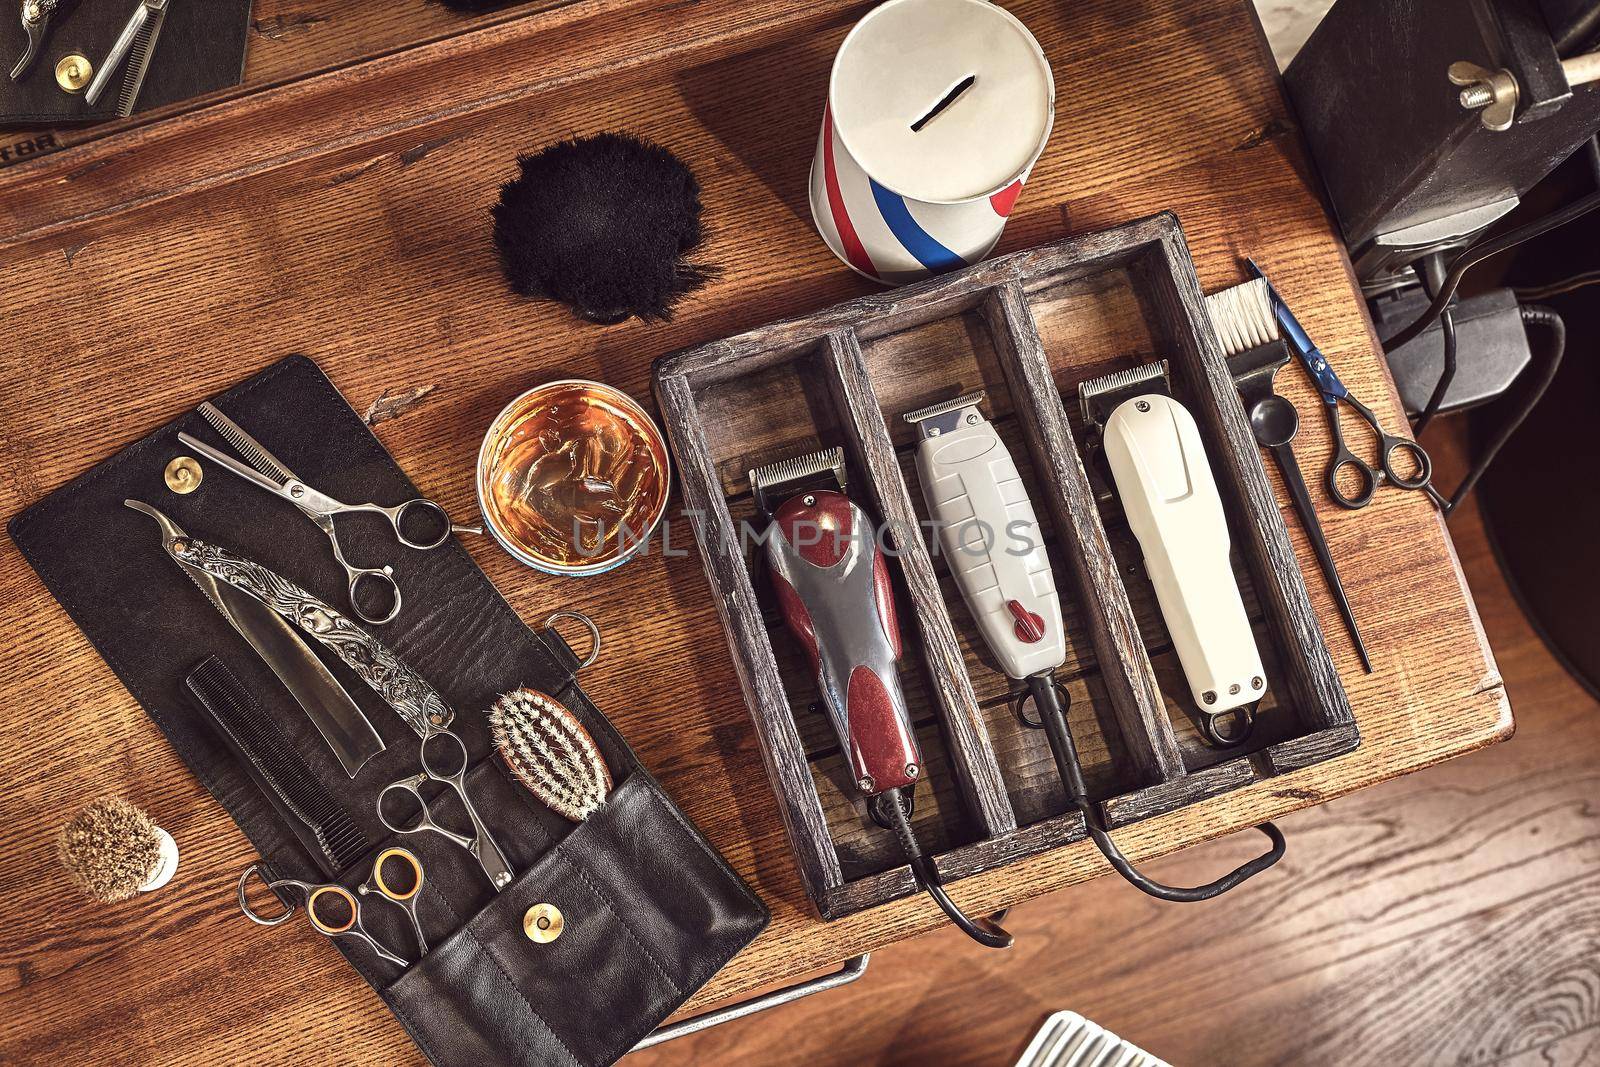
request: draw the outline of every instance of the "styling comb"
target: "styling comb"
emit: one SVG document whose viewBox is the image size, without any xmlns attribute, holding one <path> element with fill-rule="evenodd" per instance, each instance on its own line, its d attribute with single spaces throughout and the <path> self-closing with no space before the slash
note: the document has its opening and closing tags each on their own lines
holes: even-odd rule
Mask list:
<svg viewBox="0 0 1600 1067">
<path fill-rule="evenodd" d="M 612 789 L 612 779 L 603 757 L 590 734 L 569 710 L 546 694 L 525 687 L 502 695 L 489 710 L 490 732 L 503 760 L 515 777 L 544 804 L 572 822 L 583 822 L 604 804 Z"/>
<path fill-rule="evenodd" d="M 245 759 L 252 776 L 282 808 L 304 825 L 324 857 L 338 873 L 352 866 L 371 849 L 371 844 L 343 807 L 313 775 L 276 723 L 270 719 L 222 661 L 212 655 L 200 663 L 185 679 L 185 687 L 222 734 Z"/>
</svg>

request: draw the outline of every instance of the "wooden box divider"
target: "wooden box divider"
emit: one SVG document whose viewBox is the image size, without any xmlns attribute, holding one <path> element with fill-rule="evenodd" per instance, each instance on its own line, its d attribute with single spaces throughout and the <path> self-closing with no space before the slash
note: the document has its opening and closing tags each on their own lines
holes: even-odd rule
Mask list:
<svg viewBox="0 0 1600 1067">
<path fill-rule="evenodd" d="M 908 622 L 920 631 L 930 673 L 944 713 L 942 719 L 949 733 L 953 767 L 967 807 L 987 839 L 1016 829 L 1016 821 L 990 738 L 984 725 L 963 656 L 887 426 L 869 380 L 866 364 L 854 332 L 847 329 L 827 335 L 833 373 L 827 377 L 846 429 L 844 447 L 867 477 L 870 510 L 886 528 L 911 599 L 914 618 Z"/>
<path fill-rule="evenodd" d="M 657 363 L 655 389 L 708 576 L 806 890 L 825 919 L 846 915 L 917 891 L 891 834 L 876 827 L 840 772 L 838 749 L 808 715 L 816 687 L 773 616 L 739 520 L 755 513 L 744 474 L 759 464 L 838 444 L 845 449 L 852 495 L 889 529 L 906 654 L 901 670 L 931 780 L 918 787 L 917 829 L 946 880 L 958 880 L 1083 838 L 1083 814 L 1067 809 L 1059 781 L 1041 769 L 1041 742 L 1006 712 L 1010 699 L 955 593 L 925 541 L 901 410 L 984 385 L 999 431 L 1023 443 L 1017 457 L 1046 528 L 1066 613 L 1090 639 L 1070 653 L 1074 732 L 1088 734 L 1107 824 L 1119 827 L 1352 749 L 1360 737 L 1321 633 L 1241 405 L 1213 336 L 1177 219 L 1169 214 L 1062 241 L 664 357 Z M 1239 574 L 1269 669 L 1268 728 L 1237 754 L 1204 749 L 1185 714 L 1187 691 L 1174 683 L 1171 645 L 1147 588 L 1138 587 L 1138 607 L 1126 582 L 1144 582 L 1119 511 L 1096 500 L 1064 395 L 1085 378 L 1153 357 L 1169 359 L 1175 391 L 1196 415 L 1230 519 Z"/>
</svg>

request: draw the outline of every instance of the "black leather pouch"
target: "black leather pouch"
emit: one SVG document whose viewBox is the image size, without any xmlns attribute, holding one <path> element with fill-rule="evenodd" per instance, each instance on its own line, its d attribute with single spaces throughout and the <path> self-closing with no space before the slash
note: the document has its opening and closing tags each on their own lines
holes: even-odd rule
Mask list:
<svg viewBox="0 0 1600 1067">
<path fill-rule="evenodd" d="M 105 94 L 91 107 L 82 88 L 70 93 L 57 82 L 56 65 L 67 56 L 83 56 L 95 69 L 105 60 L 140 0 L 63 0 L 50 18 L 40 52 L 21 79 L 13 82 L 7 75 L 26 50 L 27 37 L 20 21 L 20 3 L 10 0 L 0 6 L 0 126 L 45 123 L 55 125 L 115 118 L 128 64 L 114 72 Z M 170 0 L 134 109 L 142 111 L 237 84 L 242 74 L 252 0 Z"/>
<path fill-rule="evenodd" d="M 374 900 L 363 915 L 374 936 L 413 962 L 402 969 L 346 937 L 332 942 L 384 999 L 432 1061 L 439 1065 L 608 1064 L 625 1054 L 766 927 L 768 911 L 668 797 L 578 685 L 576 657 L 557 633 L 528 630 L 457 542 L 424 553 L 397 546 L 385 525 L 341 519 L 340 535 L 349 559 L 392 563 L 406 601 L 395 622 L 371 629 L 444 696 L 469 753 L 468 791 L 515 873 L 498 894 L 466 851 L 433 834 L 391 835 L 376 817 L 375 803 L 381 786 L 417 771 L 418 740 L 388 707 L 331 656 L 322 656 L 387 743 L 353 778 L 346 775 L 287 691 L 162 550 L 155 523 L 122 505 L 128 497 L 154 504 L 194 536 L 237 550 L 339 607 L 348 597 L 325 536 L 294 508 L 205 461 L 200 489 L 183 496 L 166 489 L 162 470 L 183 449 L 178 431 L 217 440 L 198 414 L 189 413 L 133 444 L 12 519 L 9 533 L 49 588 L 191 768 L 260 850 L 267 875 L 356 886 L 366 880 L 370 858 L 337 872 L 308 848 L 183 690 L 183 678 L 207 655 L 221 659 L 283 733 L 317 785 L 333 794 L 376 848 L 402 843 L 418 855 L 427 873 L 417 912 L 431 951 L 420 958 L 401 909 Z M 313 362 L 290 356 L 214 401 L 308 483 L 345 501 L 399 501 L 418 492 Z M 616 783 L 607 803 L 584 823 L 574 825 L 548 809 L 504 771 L 491 746 L 483 712 L 499 693 L 522 686 L 543 690 L 571 709 L 598 743 Z M 560 914 L 560 937 L 534 937 L 524 923 L 538 905 L 540 915 Z M 434 817 L 445 826 L 465 827 L 463 814 L 447 795 L 433 800 Z M 270 936 L 318 936 L 300 917 Z M 242 915 L 240 936 L 258 936 Z"/>
</svg>

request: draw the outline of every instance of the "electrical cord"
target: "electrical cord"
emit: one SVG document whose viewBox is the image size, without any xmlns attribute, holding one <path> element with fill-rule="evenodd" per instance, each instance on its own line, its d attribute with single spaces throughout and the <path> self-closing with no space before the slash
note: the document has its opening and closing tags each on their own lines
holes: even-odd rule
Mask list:
<svg viewBox="0 0 1600 1067">
<path fill-rule="evenodd" d="M 1600 190 L 1585 196 L 1561 209 L 1535 221 L 1513 229 L 1497 237 L 1476 242 L 1458 255 L 1453 262 L 1432 302 L 1419 318 L 1384 343 L 1384 352 L 1389 355 L 1419 335 L 1438 319 L 1449 303 L 1466 272 L 1477 263 L 1566 224 L 1600 207 Z"/>
<path fill-rule="evenodd" d="M 1285 854 L 1286 842 L 1280 830 L 1270 822 L 1264 822 L 1255 827 L 1270 839 L 1271 849 L 1211 883 L 1191 888 L 1168 886 L 1154 881 L 1138 871 L 1120 851 L 1103 825 L 1098 809 L 1089 796 L 1078 753 L 1066 721 L 1053 678 L 1048 675 L 1036 675 L 1028 679 L 1029 689 L 1040 714 L 1060 776 L 1072 802 L 1083 814 L 1087 831 L 1113 868 L 1135 887 L 1152 896 L 1169 901 L 1191 902 L 1215 898 L 1275 864 Z"/>
<path fill-rule="evenodd" d="M 1442 509 L 1447 517 L 1461 504 L 1514 433 L 1521 426 L 1548 389 L 1559 369 L 1564 353 L 1566 337 L 1565 323 L 1557 312 L 1545 305 L 1524 305 L 1519 310 L 1525 327 L 1538 327 L 1549 331 L 1551 339 L 1545 364 L 1527 396 L 1514 414 L 1503 424 L 1482 455 L 1474 464 Z"/>
<path fill-rule="evenodd" d="M 1417 418 L 1413 430 L 1413 437 L 1419 439 L 1437 414 L 1457 372 L 1458 352 L 1457 334 L 1452 309 L 1447 308 L 1441 314 L 1440 321 L 1443 338 L 1443 366 L 1441 374 L 1424 408 Z"/>
<path fill-rule="evenodd" d="M 1573 275 L 1558 281 L 1539 286 L 1515 288 L 1513 291 L 1519 301 L 1536 301 L 1552 298 L 1591 285 L 1600 284 L 1600 270 L 1592 270 Z"/>
<path fill-rule="evenodd" d="M 869 799 L 870 809 L 876 821 L 896 834 L 918 884 L 939 906 L 955 925 L 975 941 L 988 948 L 1000 949 L 1009 948 L 1013 943 L 1013 936 L 1001 927 L 996 919 L 980 917 L 975 919 L 966 915 L 945 891 L 937 868 L 932 859 L 923 853 L 910 825 L 909 815 L 901 789 L 892 789 L 876 795 Z M 1003 910 L 995 914 L 1000 918 L 1006 914 Z"/>
</svg>

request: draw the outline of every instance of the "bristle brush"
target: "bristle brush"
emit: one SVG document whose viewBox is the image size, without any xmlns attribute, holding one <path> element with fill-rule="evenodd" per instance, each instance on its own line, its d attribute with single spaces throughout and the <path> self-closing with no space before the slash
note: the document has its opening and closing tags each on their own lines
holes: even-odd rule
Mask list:
<svg viewBox="0 0 1600 1067">
<path fill-rule="evenodd" d="M 561 704 L 545 694 L 526 688 L 503 694 L 488 711 L 491 734 L 504 762 L 513 775 L 543 803 L 570 821 L 583 822 L 604 804 L 612 788 L 612 779 L 596 743 L 581 723 Z"/>
</svg>

